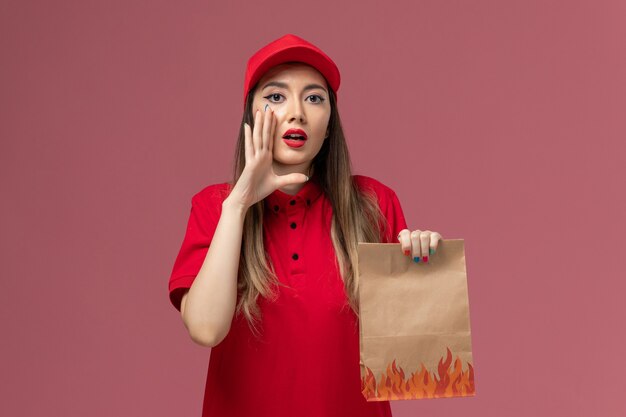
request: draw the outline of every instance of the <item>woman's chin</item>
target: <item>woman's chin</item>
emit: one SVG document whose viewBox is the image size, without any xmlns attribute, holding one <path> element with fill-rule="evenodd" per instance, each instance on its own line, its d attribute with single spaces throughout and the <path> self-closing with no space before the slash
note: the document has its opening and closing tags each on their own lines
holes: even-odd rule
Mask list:
<svg viewBox="0 0 626 417">
<path fill-rule="evenodd" d="M 311 161 L 309 159 L 304 157 L 301 155 L 281 155 L 283 154 L 277 155 L 275 153 L 273 160 L 275 166 L 293 166 L 298 165 L 307 164 Z"/>
</svg>

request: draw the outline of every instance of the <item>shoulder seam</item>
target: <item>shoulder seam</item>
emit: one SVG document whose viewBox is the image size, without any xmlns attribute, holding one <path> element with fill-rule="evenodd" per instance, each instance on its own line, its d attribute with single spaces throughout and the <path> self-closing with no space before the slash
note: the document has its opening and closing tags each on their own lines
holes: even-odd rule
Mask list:
<svg viewBox="0 0 626 417">
<path fill-rule="evenodd" d="M 195 200 L 197 202 L 201 202 L 208 199 L 217 199 L 219 198 L 221 202 L 226 198 L 229 188 L 229 183 L 226 182 L 222 183 L 211 184 L 206 186 L 192 195 L 192 204 Z"/>
<path fill-rule="evenodd" d="M 370 177 L 362 175 L 354 175 L 354 177 L 361 177 L 360 181 L 361 181 L 368 184 L 370 188 L 377 190 L 380 190 L 387 193 L 395 193 L 395 191 L 390 187 L 384 183 L 372 177 Z"/>
</svg>

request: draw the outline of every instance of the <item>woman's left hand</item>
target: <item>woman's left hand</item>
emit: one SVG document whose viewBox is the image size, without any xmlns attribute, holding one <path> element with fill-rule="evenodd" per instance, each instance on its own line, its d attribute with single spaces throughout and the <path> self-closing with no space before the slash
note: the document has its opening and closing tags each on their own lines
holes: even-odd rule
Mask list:
<svg viewBox="0 0 626 417">
<path fill-rule="evenodd" d="M 401 244 L 401 248 L 404 254 L 412 257 L 415 262 L 428 262 L 429 256 L 435 253 L 439 242 L 443 237 L 437 232 L 415 230 L 411 232 L 407 229 L 403 229 L 397 236 L 398 240 Z"/>
</svg>

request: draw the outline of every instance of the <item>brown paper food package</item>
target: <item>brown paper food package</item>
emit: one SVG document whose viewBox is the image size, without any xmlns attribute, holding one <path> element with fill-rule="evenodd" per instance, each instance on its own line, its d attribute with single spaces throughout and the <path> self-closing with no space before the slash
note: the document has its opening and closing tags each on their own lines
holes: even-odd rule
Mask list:
<svg viewBox="0 0 626 417">
<path fill-rule="evenodd" d="M 475 396 L 471 341 L 468 290 L 463 239 L 441 239 L 438 245 L 436 253 L 430 256 L 427 263 L 416 263 L 402 252 L 400 244 L 358 243 L 358 264 L 360 320 L 359 319 L 361 384 L 363 396 L 369 401 Z"/>
</svg>

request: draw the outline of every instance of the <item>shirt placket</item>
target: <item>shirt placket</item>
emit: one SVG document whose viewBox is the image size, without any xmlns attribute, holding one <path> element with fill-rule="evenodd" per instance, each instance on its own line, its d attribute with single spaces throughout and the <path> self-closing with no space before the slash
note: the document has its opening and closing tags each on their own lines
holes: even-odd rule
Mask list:
<svg viewBox="0 0 626 417">
<path fill-rule="evenodd" d="M 288 255 L 291 257 L 289 270 L 291 275 L 305 274 L 305 262 L 307 262 L 307 253 L 304 252 L 304 241 L 305 241 L 303 224 L 305 212 L 302 198 L 298 197 L 293 198 L 288 201 L 286 206 L 287 232 L 288 237 L 287 241 L 288 251 Z"/>
</svg>

